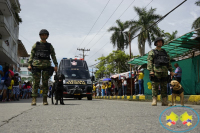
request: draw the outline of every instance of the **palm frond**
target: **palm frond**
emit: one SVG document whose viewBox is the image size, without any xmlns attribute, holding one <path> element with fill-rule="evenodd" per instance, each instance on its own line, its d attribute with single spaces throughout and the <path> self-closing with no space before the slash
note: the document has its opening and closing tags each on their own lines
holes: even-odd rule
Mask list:
<svg viewBox="0 0 200 133">
<path fill-rule="evenodd" d="M 192 29 L 196 29 L 200 27 L 200 17 L 199 17 L 193 22 L 192 27 Z"/>
</svg>

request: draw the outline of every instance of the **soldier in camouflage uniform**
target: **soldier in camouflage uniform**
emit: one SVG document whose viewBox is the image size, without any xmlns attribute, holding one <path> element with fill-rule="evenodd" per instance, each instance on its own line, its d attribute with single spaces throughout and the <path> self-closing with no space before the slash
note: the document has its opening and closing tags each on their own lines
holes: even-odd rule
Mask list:
<svg viewBox="0 0 200 133">
<path fill-rule="evenodd" d="M 47 99 L 48 87 L 48 79 L 49 79 L 51 75 L 49 75 L 49 69 L 47 68 L 51 67 L 50 55 L 55 65 L 54 70 L 55 71 L 57 72 L 57 67 L 58 65 L 53 46 L 45 40 L 48 38 L 49 34 L 48 30 L 42 29 L 39 34 L 41 39 L 41 41 L 39 42 L 35 42 L 37 43 L 33 45 L 31 52 L 30 58 L 28 62 L 29 66 L 28 67 L 29 70 L 32 70 L 33 68 L 37 71 L 34 71 L 33 76 L 33 82 L 32 97 L 33 97 L 31 105 L 36 105 L 36 98 L 38 94 L 37 93 L 38 90 L 41 77 L 41 73 L 42 74 L 43 98 L 43 103 L 44 105 L 48 105 Z"/>
<path fill-rule="evenodd" d="M 152 106 L 157 106 L 157 97 L 159 85 L 160 85 L 161 91 L 162 102 L 162 106 L 168 106 L 167 97 L 167 88 L 168 74 L 168 70 L 169 70 L 171 75 L 174 75 L 172 66 L 170 62 L 170 58 L 166 51 L 160 47 L 162 47 L 165 41 L 160 37 L 159 37 L 155 40 L 154 44 L 156 47 L 155 49 L 151 50 L 148 54 L 147 62 L 148 60 L 147 68 L 150 72 L 150 78 L 152 82 L 152 97 L 153 101 L 152 102 Z"/>
</svg>

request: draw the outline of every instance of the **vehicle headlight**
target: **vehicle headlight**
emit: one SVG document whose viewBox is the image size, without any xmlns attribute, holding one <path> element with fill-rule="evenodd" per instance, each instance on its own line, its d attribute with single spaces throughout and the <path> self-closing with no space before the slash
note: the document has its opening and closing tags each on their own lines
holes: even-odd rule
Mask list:
<svg viewBox="0 0 200 133">
<path fill-rule="evenodd" d="M 65 80 L 63 80 L 63 84 L 65 84 Z"/>
<path fill-rule="evenodd" d="M 88 79 L 87 82 L 87 84 L 92 84 L 92 83 L 91 79 Z"/>
</svg>

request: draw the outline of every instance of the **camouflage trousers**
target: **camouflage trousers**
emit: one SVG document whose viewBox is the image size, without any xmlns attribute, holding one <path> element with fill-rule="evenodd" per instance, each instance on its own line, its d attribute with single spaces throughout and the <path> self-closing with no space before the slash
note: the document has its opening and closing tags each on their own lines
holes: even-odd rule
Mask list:
<svg viewBox="0 0 200 133">
<path fill-rule="evenodd" d="M 152 81 L 152 96 L 155 97 L 153 96 L 157 97 L 159 87 L 160 85 L 161 92 L 161 96 L 162 98 L 167 97 L 167 79 L 166 81 L 158 82 L 156 82 Z M 168 76 L 168 72 L 155 72 L 155 76 L 160 79 L 160 78 L 164 78 Z"/>
<path fill-rule="evenodd" d="M 48 90 L 48 82 L 49 76 L 48 71 L 44 71 L 40 70 L 41 71 L 37 71 L 37 72 L 33 74 L 33 84 L 32 93 L 32 97 L 37 97 L 38 95 L 38 90 L 40 82 L 41 76 L 42 74 L 42 84 L 43 96 L 47 96 Z"/>
</svg>

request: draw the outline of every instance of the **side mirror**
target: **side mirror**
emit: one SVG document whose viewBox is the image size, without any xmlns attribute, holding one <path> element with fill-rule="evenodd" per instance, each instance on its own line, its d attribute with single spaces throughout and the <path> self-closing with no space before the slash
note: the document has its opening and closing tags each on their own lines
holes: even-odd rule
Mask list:
<svg viewBox="0 0 200 133">
<path fill-rule="evenodd" d="M 95 81 L 95 77 L 93 75 L 91 78 L 91 81 Z"/>
</svg>

